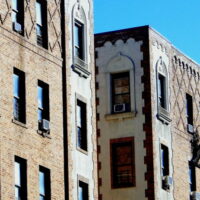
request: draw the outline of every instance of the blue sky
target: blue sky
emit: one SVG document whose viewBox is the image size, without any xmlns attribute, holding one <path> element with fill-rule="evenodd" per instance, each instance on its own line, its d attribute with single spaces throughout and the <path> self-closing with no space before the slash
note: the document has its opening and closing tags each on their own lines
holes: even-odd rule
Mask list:
<svg viewBox="0 0 200 200">
<path fill-rule="evenodd" d="M 190 1 L 186 0 L 94 0 L 94 7 L 95 33 L 115 30 L 145 25 L 149 25 L 159 32 L 175 45 L 176 47 L 191 58 L 198 63 L 200 63 L 200 0 L 194 0 Z"/>
</svg>

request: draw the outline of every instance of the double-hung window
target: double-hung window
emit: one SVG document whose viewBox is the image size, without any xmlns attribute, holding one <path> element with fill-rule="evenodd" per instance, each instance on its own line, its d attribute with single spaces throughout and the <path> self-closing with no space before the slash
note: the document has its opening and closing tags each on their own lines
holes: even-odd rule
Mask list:
<svg viewBox="0 0 200 200">
<path fill-rule="evenodd" d="M 25 112 L 26 114 L 25 97 L 25 73 L 15 68 L 14 67 L 13 80 L 13 111 L 14 119 L 23 123 L 26 123 L 26 117 Z"/>
<path fill-rule="evenodd" d="M 89 193 L 88 188 L 88 184 L 84 182 L 79 180 L 78 191 L 78 200 L 89 200 L 89 198 L 88 191 Z"/>
<path fill-rule="evenodd" d="M 134 150 L 134 140 L 131 136 L 131 138 L 126 138 L 114 139 L 110 141 L 111 149 L 111 166 L 112 184 L 112 188 L 116 188 L 131 187 L 135 186 L 135 179 Z"/>
<path fill-rule="evenodd" d="M 26 165 L 26 160 L 23 159 L 16 156 L 15 159 L 15 200 L 26 200 L 27 198 L 27 177 L 26 172 L 27 174 L 26 170 L 27 172 Z"/>
<path fill-rule="evenodd" d="M 77 145 L 79 148 L 84 150 L 87 151 L 87 116 L 86 103 L 83 102 L 79 100 L 77 100 L 76 114 L 77 126 Z"/>
<path fill-rule="evenodd" d="M 49 122 L 50 118 L 49 109 L 49 88 L 48 84 L 45 83 L 41 81 L 38 81 L 38 89 L 37 87 L 38 93 L 38 114 L 39 130 L 49 131 Z"/>
<path fill-rule="evenodd" d="M 37 44 L 40 46 L 47 48 L 48 39 L 47 32 L 47 4 L 46 0 L 37 0 L 36 3 L 36 28 Z"/>
<path fill-rule="evenodd" d="M 24 24 L 24 0 L 12 0 L 12 18 L 13 30 L 21 34 L 23 34 Z"/>
<path fill-rule="evenodd" d="M 160 74 L 158 74 L 158 96 L 159 104 L 162 108 L 167 109 L 166 100 L 166 80 L 165 76 L 164 76 Z"/>
<path fill-rule="evenodd" d="M 76 20 L 75 22 L 74 29 L 74 45 L 75 57 L 80 59 L 83 60 L 84 60 L 84 25 Z"/>
<path fill-rule="evenodd" d="M 50 170 L 41 166 L 39 168 L 39 200 L 50 200 L 51 191 L 50 188 Z"/>
<path fill-rule="evenodd" d="M 188 130 L 188 132 L 194 133 L 193 132 L 193 100 L 191 95 L 187 94 L 186 95 L 186 115 L 188 128 L 187 126 Z"/>
<path fill-rule="evenodd" d="M 111 74 L 111 79 L 112 97 L 112 113 L 128 112 L 131 110 L 130 99 L 130 81 L 129 72 L 125 72 L 123 73 Z"/>
</svg>

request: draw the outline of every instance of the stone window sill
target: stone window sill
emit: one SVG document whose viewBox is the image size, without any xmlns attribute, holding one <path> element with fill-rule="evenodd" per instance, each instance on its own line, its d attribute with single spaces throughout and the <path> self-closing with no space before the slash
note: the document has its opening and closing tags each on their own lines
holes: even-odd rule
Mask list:
<svg viewBox="0 0 200 200">
<path fill-rule="evenodd" d="M 90 73 L 88 70 L 88 66 L 87 63 L 86 63 L 82 60 L 76 57 L 74 59 L 74 64 L 72 65 L 72 69 L 82 77 L 87 78 L 89 77 Z"/>
<path fill-rule="evenodd" d="M 12 123 L 13 123 L 19 126 L 27 129 L 27 125 L 26 124 L 21 122 L 14 119 L 12 119 Z"/>
<path fill-rule="evenodd" d="M 77 147 L 77 150 L 86 155 L 88 155 L 88 151 L 84 150 L 79 147 Z"/>
<path fill-rule="evenodd" d="M 163 123 L 168 125 L 170 121 L 171 123 L 172 119 L 171 121 L 170 116 L 169 112 L 165 109 L 159 106 L 158 109 L 158 114 L 157 115 L 158 119 L 162 121 Z"/>
<path fill-rule="evenodd" d="M 108 121 L 115 120 L 119 120 L 132 119 L 136 117 L 137 112 L 125 112 L 123 113 L 110 114 L 106 114 L 105 117 L 105 119 Z"/>
</svg>

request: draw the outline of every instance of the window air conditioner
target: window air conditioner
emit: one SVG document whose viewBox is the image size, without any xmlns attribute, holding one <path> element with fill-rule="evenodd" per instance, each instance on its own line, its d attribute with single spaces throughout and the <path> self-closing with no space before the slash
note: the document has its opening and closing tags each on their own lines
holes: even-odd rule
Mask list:
<svg viewBox="0 0 200 200">
<path fill-rule="evenodd" d="M 193 125 L 189 124 L 188 123 L 187 128 L 188 132 L 190 133 L 194 133 L 194 129 Z"/>
<path fill-rule="evenodd" d="M 16 32 L 21 33 L 22 32 L 22 28 L 21 24 L 17 23 L 18 22 L 13 22 L 13 28 Z"/>
<path fill-rule="evenodd" d="M 164 188 L 169 189 L 170 189 L 171 184 L 172 186 L 173 181 L 172 177 L 168 176 L 164 176 L 163 179 L 163 184 Z"/>
<path fill-rule="evenodd" d="M 200 193 L 195 191 L 194 191 L 192 192 L 191 193 L 191 199 L 194 200 L 200 200 Z"/>
<path fill-rule="evenodd" d="M 42 130 L 47 131 L 51 130 L 50 129 L 50 122 L 48 120 L 44 119 L 42 119 L 41 126 Z"/>
<path fill-rule="evenodd" d="M 114 113 L 118 113 L 126 111 L 125 110 L 125 104 L 115 104 L 114 107 Z"/>
</svg>

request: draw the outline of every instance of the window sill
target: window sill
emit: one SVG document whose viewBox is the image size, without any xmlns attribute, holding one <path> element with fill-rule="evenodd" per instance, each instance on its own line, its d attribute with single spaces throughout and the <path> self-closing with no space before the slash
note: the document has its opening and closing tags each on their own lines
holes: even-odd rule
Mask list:
<svg viewBox="0 0 200 200">
<path fill-rule="evenodd" d="M 168 125 L 170 121 L 171 123 L 172 120 L 170 118 L 169 112 L 165 109 L 159 106 L 158 108 L 158 112 L 157 116 L 159 120 L 161 120 L 164 124 Z"/>
<path fill-rule="evenodd" d="M 82 60 L 78 58 L 74 58 L 74 64 L 72 66 L 73 71 L 74 71 L 79 74 L 79 76 L 86 78 L 88 78 L 91 73 L 88 71 L 88 65 Z"/>
<path fill-rule="evenodd" d="M 105 117 L 105 118 L 107 121 L 116 120 L 122 120 L 134 118 L 136 117 L 137 112 L 125 112 L 123 113 L 110 114 L 106 114 Z"/>
<path fill-rule="evenodd" d="M 84 150 L 79 147 L 77 147 L 77 150 L 86 155 L 88 155 L 88 151 Z"/>
<path fill-rule="evenodd" d="M 37 132 L 37 133 L 43 137 L 45 137 L 51 139 L 50 132 L 51 131 L 43 131 L 38 129 Z"/>
<path fill-rule="evenodd" d="M 14 119 L 12 119 L 12 123 L 16 124 L 17 125 L 27 129 L 27 125 L 26 124 L 21 122 Z"/>
</svg>

